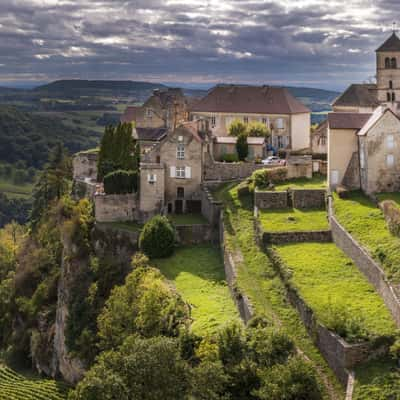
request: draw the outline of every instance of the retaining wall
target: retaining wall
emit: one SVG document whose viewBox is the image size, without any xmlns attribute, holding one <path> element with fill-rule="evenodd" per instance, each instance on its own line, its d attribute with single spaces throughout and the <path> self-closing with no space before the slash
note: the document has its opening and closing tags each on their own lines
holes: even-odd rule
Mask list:
<svg viewBox="0 0 400 400">
<path fill-rule="evenodd" d="M 309 231 L 287 232 L 263 232 L 262 237 L 262 241 L 265 245 L 272 244 L 298 243 L 309 242 L 332 242 L 332 235 L 330 230 L 325 230 L 323 231 Z"/>
<path fill-rule="evenodd" d="M 214 229 L 211 225 L 207 224 L 197 225 L 180 225 L 175 227 L 176 231 L 176 238 L 177 242 L 181 245 L 195 245 L 200 244 L 213 243 L 218 242 L 218 231 Z"/>
<path fill-rule="evenodd" d="M 269 247 L 267 251 L 273 263 L 285 285 L 289 302 L 296 308 L 310 336 L 324 357 L 328 364 L 335 373 L 341 383 L 346 386 L 349 377 L 349 373 L 348 369 L 355 367 L 356 365 L 377 357 L 388 352 L 391 343 L 390 340 L 383 340 L 379 342 L 365 342 L 357 344 L 349 344 L 339 336 L 332 332 L 317 320 L 313 311 L 301 297 L 296 288 L 293 287 L 287 274 L 287 269 L 276 252 Z"/>
<path fill-rule="evenodd" d="M 317 208 L 325 208 L 326 204 L 326 190 L 322 189 L 291 189 L 293 203 L 293 207 L 298 209 Z"/>
<path fill-rule="evenodd" d="M 218 229 L 222 207 L 222 202 L 214 200 L 214 199 L 208 187 L 203 186 L 201 191 L 202 213 L 212 227 L 218 230 Z"/>
<path fill-rule="evenodd" d="M 262 209 L 282 209 L 288 207 L 288 193 L 285 191 L 280 192 L 270 191 L 260 191 L 256 189 L 254 193 L 254 203 L 257 208 Z"/>
<path fill-rule="evenodd" d="M 136 194 L 115 194 L 111 195 L 97 195 L 94 197 L 95 209 L 95 215 L 96 221 L 101 222 L 134 221 L 136 216 L 137 202 L 137 198 Z"/>
<path fill-rule="evenodd" d="M 204 172 L 204 176 L 205 180 L 227 181 L 239 179 L 243 179 L 249 177 L 255 170 L 266 168 L 263 164 L 258 164 L 251 162 L 235 162 L 231 163 L 225 162 L 220 162 L 214 161 L 207 164 Z"/>
<path fill-rule="evenodd" d="M 329 216 L 333 240 L 338 247 L 348 256 L 352 259 L 358 268 L 375 288 L 382 298 L 390 311 L 397 325 L 400 326 L 400 300 L 396 294 L 395 290 L 387 279 L 384 271 L 372 258 L 367 252 L 345 229 L 337 220 L 333 213 L 332 199 L 330 196 L 329 201 Z"/>
</svg>

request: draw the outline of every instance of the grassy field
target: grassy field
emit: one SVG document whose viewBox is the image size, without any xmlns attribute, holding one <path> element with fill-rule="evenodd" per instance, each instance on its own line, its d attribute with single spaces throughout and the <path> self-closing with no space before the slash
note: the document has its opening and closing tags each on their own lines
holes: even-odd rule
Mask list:
<svg viewBox="0 0 400 400">
<path fill-rule="evenodd" d="M 299 348 L 303 351 L 317 371 L 319 377 L 323 376 L 325 392 L 324 398 L 344 398 L 342 388 L 309 337 L 296 311 L 287 301 L 284 286 L 266 254 L 262 252 L 256 243 L 253 222 L 253 207 L 252 200 L 250 195 L 239 196 L 236 184 L 230 184 L 220 187 L 214 194 L 216 198 L 223 201 L 225 210 L 224 211 L 225 235 L 226 245 L 233 254 L 238 254 L 237 267 L 238 271 L 237 284 L 240 290 L 248 296 L 257 315 L 267 316 L 276 326 L 285 330 Z"/>
<path fill-rule="evenodd" d="M 329 224 L 327 218 L 327 211 L 317 209 L 311 210 L 289 209 L 282 209 L 280 210 L 259 210 L 259 218 L 263 230 L 268 232 L 291 231 L 304 231 L 329 230 Z"/>
<path fill-rule="evenodd" d="M 66 399 L 68 390 L 67 386 L 54 380 L 36 379 L 28 378 L 19 374 L 7 367 L 0 364 L 0 400 L 62 400 Z"/>
<path fill-rule="evenodd" d="M 197 246 L 195 247 L 186 247 L 177 249 L 172 257 L 165 259 L 156 260 L 155 263 L 164 275 L 173 282 L 179 292 L 187 302 L 191 303 L 192 309 L 191 315 L 193 319 L 192 329 L 196 334 L 205 335 L 215 333 L 218 329 L 229 321 L 238 320 L 239 316 L 225 280 L 224 268 L 219 249 L 209 246 Z"/>
<path fill-rule="evenodd" d="M 350 199 L 341 199 L 334 193 L 334 205 L 335 213 L 339 221 L 352 235 L 360 244 L 362 244 L 375 260 L 380 263 L 386 272 L 390 280 L 395 283 L 400 283 L 400 239 L 392 235 L 388 230 L 382 211 L 377 208 L 373 202 L 360 192 L 355 192 L 350 194 Z"/>
<path fill-rule="evenodd" d="M 377 195 L 379 201 L 387 200 L 391 200 L 395 201 L 399 206 L 400 204 L 400 193 L 398 192 L 390 192 L 392 193 L 386 192 L 388 193 L 381 193 Z"/>
<path fill-rule="evenodd" d="M 276 250 L 291 274 L 291 282 L 298 290 L 301 296 L 314 311 L 319 321 L 330 327 L 331 320 L 335 309 L 340 311 L 344 316 L 353 316 L 357 318 L 362 331 L 366 333 L 368 337 L 373 338 L 381 336 L 394 334 L 395 330 L 394 322 L 382 299 L 349 258 L 332 243 L 299 243 L 274 246 Z"/>
<path fill-rule="evenodd" d="M 168 217 L 173 224 L 178 225 L 195 225 L 208 224 L 208 222 L 204 216 L 200 214 L 170 214 L 172 215 L 168 215 Z"/>
<path fill-rule="evenodd" d="M 2 179 L 0 179 L 0 193 L 3 193 L 7 195 L 7 197 L 12 198 L 28 198 L 31 196 L 33 188 L 33 184 L 25 184 L 17 185 L 9 181 Z"/>
<path fill-rule="evenodd" d="M 138 223 L 134 222 L 104 222 L 100 223 L 97 223 L 103 226 L 108 226 L 112 228 L 129 231 L 133 232 L 137 232 L 141 230 L 142 229 L 142 225 Z"/>
<path fill-rule="evenodd" d="M 312 179 L 304 178 L 300 178 L 292 179 L 279 183 L 275 184 L 275 191 L 284 191 L 290 188 L 295 189 L 325 189 L 327 185 L 326 176 L 318 174 L 314 174 Z"/>
</svg>

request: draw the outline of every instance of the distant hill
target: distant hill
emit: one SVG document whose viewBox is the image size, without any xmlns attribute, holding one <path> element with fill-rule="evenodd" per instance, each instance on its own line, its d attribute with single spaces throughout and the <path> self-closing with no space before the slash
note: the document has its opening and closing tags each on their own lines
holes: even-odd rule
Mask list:
<svg viewBox="0 0 400 400">
<path fill-rule="evenodd" d="M 2 162 L 15 163 L 21 160 L 25 162 L 28 167 L 32 166 L 39 169 L 47 160 L 49 151 L 56 143 L 61 142 L 71 153 L 98 145 L 97 141 L 92 138 L 88 137 L 87 133 L 82 130 L 66 126 L 57 118 L 49 118 L 21 111 L 15 108 L 6 106 L 0 107 L 0 159 Z"/>
<path fill-rule="evenodd" d="M 288 86 L 287 89 L 291 92 L 293 96 L 300 98 L 309 98 L 322 101 L 331 102 L 338 96 L 340 95 L 340 92 L 333 91 L 329 90 L 315 88 L 301 87 L 292 87 Z"/>
</svg>

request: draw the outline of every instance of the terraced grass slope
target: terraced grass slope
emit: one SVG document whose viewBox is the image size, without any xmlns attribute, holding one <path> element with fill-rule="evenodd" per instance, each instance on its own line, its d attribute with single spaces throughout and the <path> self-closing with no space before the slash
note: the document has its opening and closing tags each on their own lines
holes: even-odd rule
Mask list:
<svg viewBox="0 0 400 400">
<path fill-rule="evenodd" d="M 319 321 L 331 328 L 332 318 L 336 318 L 335 311 L 337 311 L 345 318 L 356 320 L 361 329 L 361 333 L 370 339 L 386 335 L 394 335 L 396 330 L 394 321 L 380 296 L 348 257 L 332 243 L 300 243 L 274 246 L 276 250 L 291 274 L 290 280 L 301 296 L 314 311 Z M 344 338 L 350 342 L 364 339 L 354 336 Z"/>
<path fill-rule="evenodd" d="M 191 313 L 193 320 L 192 328 L 193 332 L 202 335 L 213 334 L 229 321 L 240 319 L 225 279 L 224 268 L 219 249 L 211 246 L 194 246 L 192 247 L 185 247 L 177 249 L 172 257 L 156 260 L 155 263 L 164 275 L 173 282 L 178 291 L 183 297 L 192 306 Z"/>
<path fill-rule="evenodd" d="M 376 261 L 380 263 L 393 283 L 400 283 L 400 239 L 392 235 L 388 229 L 383 214 L 370 199 L 360 192 L 349 193 L 349 198 L 342 199 L 334 193 L 334 206 L 335 214 L 338 220 L 345 228 L 370 254 Z"/>
<path fill-rule="evenodd" d="M 295 189 L 325 189 L 327 185 L 326 176 L 318 174 L 314 174 L 312 178 L 297 178 L 291 179 L 275 185 L 275 191 L 284 191 L 290 188 Z"/>
<path fill-rule="evenodd" d="M 341 386 L 312 342 L 296 311 L 287 301 L 283 284 L 272 265 L 268 257 L 258 246 L 256 242 L 253 222 L 253 207 L 252 200 L 250 195 L 239 196 L 237 184 L 229 184 L 223 186 L 214 193 L 215 197 L 224 202 L 224 213 L 225 235 L 226 245 L 233 254 L 237 256 L 236 264 L 238 270 L 237 285 L 241 291 L 249 297 L 257 315 L 264 315 L 272 321 L 279 327 L 285 330 L 315 369 L 325 390 L 324 399 L 340 399 L 344 397 Z"/>
<path fill-rule="evenodd" d="M 35 379 L 28 379 L 5 366 L 0 364 L 0 400 L 65 400 L 67 397 L 68 388 L 67 386 L 53 380 Z"/>
<path fill-rule="evenodd" d="M 259 217 L 263 230 L 268 232 L 293 231 L 306 231 L 329 230 L 329 225 L 326 210 L 312 209 L 308 210 L 292 209 L 282 209 L 278 210 L 259 210 Z"/>
</svg>

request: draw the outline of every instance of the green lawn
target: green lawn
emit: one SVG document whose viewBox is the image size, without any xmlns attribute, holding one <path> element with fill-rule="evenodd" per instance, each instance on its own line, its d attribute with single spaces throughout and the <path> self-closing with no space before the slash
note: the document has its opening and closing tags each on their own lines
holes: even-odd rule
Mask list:
<svg viewBox="0 0 400 400">
<path fill-rule="evenodd" d="M 281 209 L 277 210 L 259 210 L 259 217 L 263 230 L 268 232 L 291 231 L 308 231 L 327 230 L 329 229 L 329 225 L 327 217 L 327 213 L 325 210 L 315 209 L 304 210 L 302 209 Z"/>
<path fill-rule="evenodd" d="M 388 230 L 382 211 L 377 208 L 373 202 L 360 192 L 349 193 L 349 199 L 341 199 L 334 193 L 334 207 L 336 216 L 339 221 L 348 231 L 371 255 L 376 261 L 380 263 L 386 272 L 389 279 L 396 283 L 400 283 L 400 239 L 392 235 Z"/>
<path fill-rule="evenodd" d="M 156 260 L 155 263 L 164 275 L 175 284 L 178 291 L 186 301 L 190 303 L 192 308 L 191 313 L 193 320 L 192 328 L 194 333 L 202 335 L 212 334 L 219 330 L 226 323 L 233 320 L 239 320 L 239 316 L 225 279 L 224 268 L 219 249 L 211 246 L 182 247 L 176 250 L 173 256 L 169 258 Z"/>
<path fill-rule="evenodd" d="M 328 326 L 331 317 L 331 313 L 334 308 L 341 310 L 343 314 L 359 318 L 361 327 L 368 333 L 368 337 L 375 338 L 380 336 L 394 334 L 395 330 L 395 324 L 389 312 L 380 296 L 348 257 L 332 243 L 301 243 L 274 246 L 277 252 L 291 273 L 291 282 L 298 290 L 301 296 L 314 311 L 319 321 Z"/>
<path fill-rule="evenodd" d="M 191 214 L 188 213 L 184 214 L 172 214 L 168 215 L 168 217 L 173 224 L 178 225 L 195 225 L 208 224 L 207 220 L 203 215 L 199 214 Z"/>
<path fill-rule="evenodd" d="M 230 183 L 221 187 L 214 192 L 214 196 L 224 202 L 225 242 L 233 254 L 239 253 L 241 256 L 237 261 L 238 276 L 237 285 L 241 292 L 248 296 L 254 308 L 256 314 L 265 316 L 273 322 L 277 329 L 283 328 L 310 360 L 313 366 L 324 375 L 324 381 L 329 383 L 334 397 L 339 399 L 344 397 L 341 386 L 310 338 L 297 312 L 288 302 L 285 295 L 285 288 L 266 254 L 260 249 L 256 242 L 253 222 L 253 207 L 251 195 L 238 196 L 238 185 Z M 323 398 L 330 398 L 326 390 Z"/>
<path fill-rule="evenodd" d="M 31 197 L 32 192 L 33 188 L 33 184 L 29 183 L 30 184 L 23 184 L 19 185 L 15 184 L 12 182 L 2 179 L 0 179 L 0 193 L 4 193 L 5 194 L 10 198 L 27 198 Z"/>
<path fill-rule="evenodd" d="M 312 179 L 304 178 L 300 178 L 292 179 L 285 181 L 281 183 L 275 184 L 275 191 L 284 191 L 290 188 L 295 189 L 326 189 L 327 185 L 326 176 L 318 174 L 314 174 Z"/>
<path fill-rule="evenodd" d="M 385 193 L 381 193 L 377 195 L 379 201 L 388 200 L 392 200 L 396 202 L 396 203 L 400 205 L 400 193 L 398 192 L 390 192 L 392 193 L 387 192 Z"/>
</svg>

